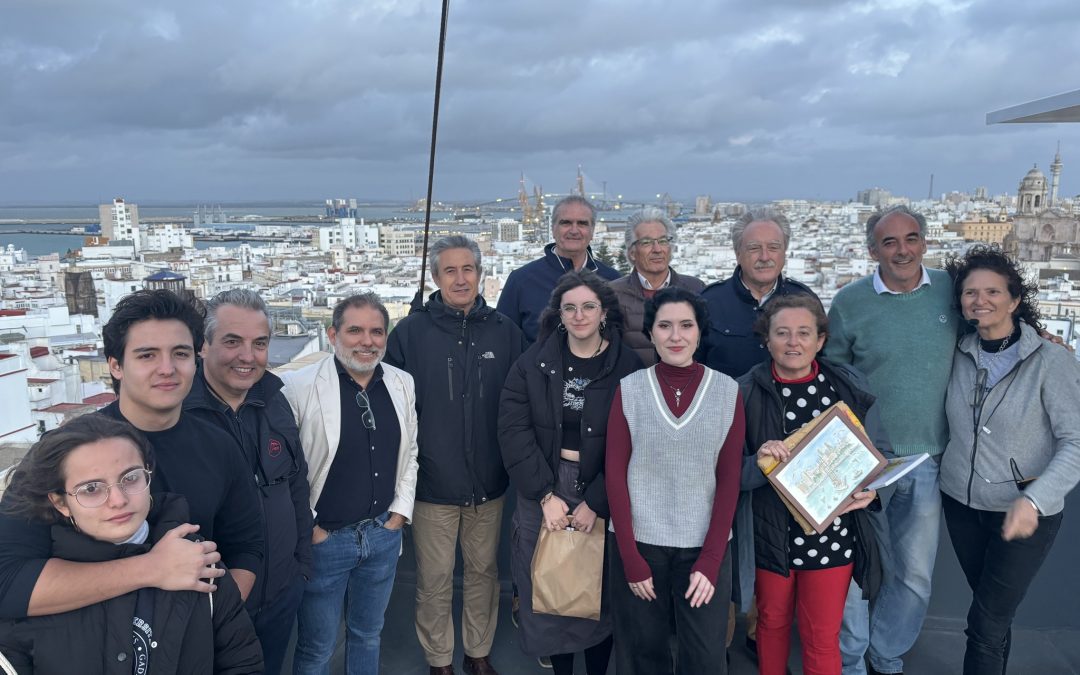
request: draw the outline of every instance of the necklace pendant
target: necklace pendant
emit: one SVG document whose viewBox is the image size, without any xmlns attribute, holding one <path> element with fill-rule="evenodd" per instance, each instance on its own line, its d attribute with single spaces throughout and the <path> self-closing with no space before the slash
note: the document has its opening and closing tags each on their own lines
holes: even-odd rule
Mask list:
<svg viewBox="0 0 1080 675">
<path fill-rule="evenodd" d="M 676 398 L 676 405 L 677 407 L 681 405 L 681 394 L 682 394 L 681 390 L 677 389 L 675 392 Z"/>
</svg>

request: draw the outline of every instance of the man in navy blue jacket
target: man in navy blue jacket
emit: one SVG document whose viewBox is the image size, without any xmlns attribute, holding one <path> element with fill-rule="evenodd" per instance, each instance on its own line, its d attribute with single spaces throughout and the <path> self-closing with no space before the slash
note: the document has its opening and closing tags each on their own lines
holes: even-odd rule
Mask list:
<svg viewBox="0 0 1080 675">
<path fill-rule="evenodd" d="M 701 293 L 708 306 L 709 330 L 698 359 L 711 368 L 737 379 L 767 358 L 768 352 L 759 336 L 754 333 L 753 326 L 761 311 L 772 298 L 790 294 L 813 294 L 812 290 L 803 284 L 782 275 L 791 234 L 789 222 L 783 214 L 771 207 L 745 212 L 732 227 L 731 236 L 738 265 L 730 278 L 706 287 Z M 750 602 L 754 578 L 752 536 L 739 536 L 753 531 L 748 491 L 740 495 L 735 524 L 735 549 L 739 553 L 733 597 Z M 756 609 L 752 606 L 747 621 L 747 648 L 756 659 Z M 729 620 L 729 634 L 734 622 Z"/>
<path fill-rule="evenodd" d="M 813 294 L 812 290 L 803 284 L 782 275 L 791 232 L 787 218 L 771 207 L 747 212 L 733 225 L 731 235 L 738 265 L 730 278 L 707 286 L 702 293 L 708 307 L 710 328 L 703 348 L 704 364 L 736 379 L 764 360 L 768 354 L 760 337 L 755 334 L 752 327 L 763 308 L 772 298 L 790 294 Z"/>
<path fill-rule="evenodd" d="M 184 405 L 184 411 L 230 433 L 243 450 L 243 458 L 258 488 L 263 518 L 263 531 L 266 545 L 256 584 L 246 603 L 263 649 L 266 675 L 280 673 L 311 565 L 312 514 L 310 508 L 307 466 L 299 439 L 299 432 L 289 404 L 281 392 L 283 382 L 267 370 L 271 328 L 266 304 L 254 290 L 234 289 L 221 292 L 208 302 L 202 361 Z"/>
<path fill-rule="evenodd" d="M 594 234 L 596 218 L 596 208 L 583 197 L 572 195 L 560 200 L 553 209 L 551 226 L 554 242 L 544 246 L 544 256 L 515 270 L 508 276 L 497 304 L 497 311 L 508 317 L 521 328 L 530 345 L 537 337 L 539 317 L 547 303 L 560 277 L 567 271 L 589 269 L 608 281 L 621 277 L 619 272 L 592 257 L 590 245 Z"/>
</svg>

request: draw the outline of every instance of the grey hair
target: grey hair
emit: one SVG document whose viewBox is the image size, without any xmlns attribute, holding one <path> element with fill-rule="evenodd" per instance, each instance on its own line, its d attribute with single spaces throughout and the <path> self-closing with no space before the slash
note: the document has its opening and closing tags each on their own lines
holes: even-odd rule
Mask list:
<svg viewBox="0 0 1080 675">
<path fill-rule="evenodd" d="M 460 248 L 469 250 L 473 255 L 475 264 L 478 274 L 482 272 L 482 259 L 481 252 L 477 243 L 468 237 L 461 235 L 451 235 L 438 239 L 429 249 L 428 264 L 433 276 L 437 278 L 439 270 L 438 263 L 440 254 L 447 250 Z"/>
<path fill-rule="evenodd" d="M 217 310 L 222 306 L 229 305 L 260 312 L 266 317 L 268 333 L 272 327 L 272 323 L 266 303 L 255 290 L 235 288 L 223 291 L 205 302 L 206 312 L 204 335 L 207 343 L 212 343 L 214 334 L 217 328 Z"/>
<path fill-rule="evenodd" d="M 362 308 L 369 307 L 377 310 L 382 314 L 384 321 L 384 329 L 389 330 L 389 313 L 379 296 L 373 290 L 352 295 L 342 299 L 334 306 L 332 316 L 332 326 L 335 331 L 340 331 L 345 311 L 350 308 Z"/>
<path fill-rule="evenodd" d="M 645 207 L 628 216 L 625 234 L 625 250 L 627 255 L 636 238 L 636 227 L 644 223 L 657 222 L 663 225 L 667 236 L 670 241 L 674 242 L 676 237 L 676 228 L 673 222 L 662 209 L 654 207 Z"/>
<path fill-rule="evenodd" d="M 570 195 L 562 199 L 556 203 L 552 210 L 551 221 L 551 227 L 554 228 L 557 222 L 559 211 L 565 206 L 573 204 L 579 204 L 586 207 L 590 212 L 590 226 L 595 226 L 596 222 L 596 208 L 590 201 L 583 197 L 578 195 Z"/>
<path fill-rule="evenodd" d="M 791 231 L 789 220 L 780 210 L 773 207 L 767 206 L 752 210 L 746 211 L 736 222 L 732 227 L 731 234 L 733 248 L 736 252 L 740 250 L 745 229 L 754 222 L 774 222 L 782 232 L 785 251 L 790 243 Z"/>
<path fill-rule="evenodd" d="M 876 250 L 876 243 L 874 237 L 874 231 L 878 223 L 893 215 L 899 214 L 909 217 L 918 224 L 920 234 L 925 240 L 927 232 L 927 222 L 924 215 L 914 211 L 905 205 L 896 205 L 879 212 L 875 213 L 869 217 L 866 223 L 866 239 L 868 250 Z"/>
</svg>

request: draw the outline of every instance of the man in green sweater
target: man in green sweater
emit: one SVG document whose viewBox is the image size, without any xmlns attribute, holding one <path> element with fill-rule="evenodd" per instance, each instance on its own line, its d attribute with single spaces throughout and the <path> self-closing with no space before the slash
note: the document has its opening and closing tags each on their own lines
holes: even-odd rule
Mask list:
<svg viewBox="0 0 1080 675">
<path fill-rule="evenodd" d="M 896 483 L 895 493 L 886 508 L 894 564 L 870 612 L 857 587 L 849 594 L 841 637 L 844 675 L 864 675 L 867 648 L 871 675 L 903 672 L 903 655 L 912 647 L 921 630 L 929 602 L 940 527 L 941 502 L 938 481 L 939 459 L 949 439 L 944 404 L 960 317 L 952 305 L 952 281 L 946 272 L 926 269 L 921 263 L 926 250 L 926 220 L 922 215 L 898 205 L 867 220 L 867 243 L 870 255 L 879 265 L 874 274 L 850 283 L 838 292 L 829 311 L 829 339 L 824 350 L 827 359 L 854 366 L 868 377 L 870 391 L 877 397 L 886 431 L 897 456 L 927 453 L 932 457 Z"/>
</svg>

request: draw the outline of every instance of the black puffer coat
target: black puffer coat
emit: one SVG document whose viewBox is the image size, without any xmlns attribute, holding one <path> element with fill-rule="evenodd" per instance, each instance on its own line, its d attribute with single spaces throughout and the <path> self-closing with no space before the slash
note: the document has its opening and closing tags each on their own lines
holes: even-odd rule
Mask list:
<svg viewBox="0 0 1080 675">
<path fill-rule="evenodd" d="M 165 591 L 153 588 L 153 638 L 157 645 L 150 657 L 150 672 L 156 675 L 250 674 L 263 672 L 262 652 L 250 619 L 231 576 L 227 574 L 216 581 L 218 590 L 211 595 L 192 591 Z M 0 651 L 10 660 L 20 674 L 63 675 L 76 672 L 87 675 L 132 675 L 133 620 L 138 592 L 133 592 L 74 611 L 0 623 Z M 186 500 L 177 494 L 157 494 L 148 519 L 151 526 L 146 545 L 118 545 L 89 538 L 65 524 L 52 526 L 53 553 L 56 558 L 79 562 L 100 562 L 144 553 L 169 530 L 189 520 Z"/>
<path fill-rule="evenodd" d="M 768 360 L 753 368 L 738 380 L 745 404 L 747 441 L 743 467 L 742 490 L 753 489 L 752 501 L 755 563 L 758 568 L 788 576 L 790 567 L 788 544 L 789 511 L 756 465 L 756 451 L 766 440 L 783 440 L 781 401 L 773 383 L 771 371 L 772 361 Z M 878 499 L 866 509 L 851 512 L 856 538 L 853 576 L 868 600 L 877 595 L 887 567 L 887 524 Z M 854 369 L 818 358 L 820 371 L 844 401 L 864 424 L 868 435 L 878 449 L 891 456 L 891 450 L 876 412 L 873 408 L 875 399 L 859 386 L 860 375 Z"/>
<path fill-rule="evenodd" d="M 528 499 L 538 500 L 554 489 L 562 441 L 563 397 L 563 351 L 566 337 L 558 332 L 554 332 L 531 346 L 517 361 L 506 379 L 499 406 L 499 441 L 505 466 L 519 494 Z M 581 418 L 581 438 L 578 492 L 597 515 L 606 519 L 610 516 L 604 480 L 604 464 L 607 423 L 614 393 L 621 379 L 642 367 L 641 359 L 613 333 L 607 349 L 601 374 L 586 387 Z"/>
</svg>

